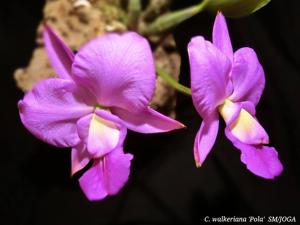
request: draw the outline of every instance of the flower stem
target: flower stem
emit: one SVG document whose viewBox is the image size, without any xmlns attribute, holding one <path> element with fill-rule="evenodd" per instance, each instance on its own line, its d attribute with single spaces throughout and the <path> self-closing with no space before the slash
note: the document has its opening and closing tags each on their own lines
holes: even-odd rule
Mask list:
<svg viewBox="0 0 300 225">
<path fill-rule="evenodd" d="M 187 8 L 182 10 L 178 10 L 174 12 L 167 13 L 159 17 L 153 22 L 143 28 L 142 33 L 142 34 L 147 36 L 151 35 L 158 34 L 165 32 L 181 23 L 182 22 L 190 18 L 205 9 L 206 5 L 212 0 L 203 0 L 202 2 L 196 5 Z"/>
<path fill-rule="evenodd" d="M 138 25 L 139 18 L 141 13 L 141 0 L 129 0 L 128 3 L 128 22 L 127 20 L 128 27 L 134 30 L 136 30 Z"/>
<path fill-rule="evenodd" d="M 163 77 L 161 78 L 176 90 L 186 95 L 191 96 L 191 89 L 183 85 L 182 85 L 176 81 L 173 77 L 161 68 L 158 66 L 156 66 L 157 74 L 158 76 Z"/>
</svg>

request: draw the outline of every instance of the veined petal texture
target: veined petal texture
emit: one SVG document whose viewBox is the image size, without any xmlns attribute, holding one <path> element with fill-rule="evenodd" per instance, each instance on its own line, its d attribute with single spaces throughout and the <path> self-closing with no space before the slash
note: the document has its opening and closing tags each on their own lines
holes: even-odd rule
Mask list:
<svg viewBox="0 0 300 225">
<path fill-rule="evenodd" d="M 72 70 L 75 79 L 78 84 L 84 86 L 93 92 L 97 99 L 99 104 L 110 107 L 114 106 L 133 111 L 141 111 L 147 106 L 153 94 L 155 86 L 155 69 L 151 49 L 147 40 L 141 36 L 133 32 L 129 32 L 121 35 L 117 34 L 109 34 L 93 40 L 87 44 L 76 54 Z"/>
<path fill-rule="evenodd" d="M 215 110 L 218 105 L 222 104 L 225 99 L 231 92 L 229 80 L 229 74 L 231 67 L 231 63 L 228 57 L 224 54 L 211 43 L 207 41 L 205 41 L 203 37 L 199 36 L 192 39 L 188 46 L 189 59 L 190 63 L 191 83 L 192 97 L 194 105 L 197 110 L 203 119 L 204 118 L 212 114 Z"/>
<path fill-rule="evenodd" d="M 229 98 L 233 101 L 239 102 L 242 101 L 251 101 L 255 106 L 259 101 L 261 96 L 264 89 L 265 83 L 265 77 L 263 69 L 260 63 L 254 50 L 250 48 L 241 48 L 234 53 L 234 60 L 231 75 L 234 90 L 232 94 Z"/>
<path fill-rule="evenodd" d="M 217 16 L 216 16 L 213 28 L 213 44 L 221 51 L 232 61 L 233 55 L 233 50 L 231 42 L 230 37 L 227 26 L 226 21 L 222 13 L 218 12 Z"/>
<path fill-rule="evenodd" d="M 130 171 L 130 163 L 133 157 L 131 154 L 124 154 L 123 150 L 122 148 L 118 148 L 105 156 L 99 159 L 95 159 L 93 166 L 86 172 L 83 175 L 79 180 L 80 185 L 87 198 L 92 201 L 96 200 L 100 200 L 104 198 L 109 195 L 113 195 L 119 192 L 120 189 L 124 186 L 128 179 Z"/>
<path fill-rule="evenodd" d="M 177 121 L 173 119 L 163 115 L 153 109 L 152 110 L 149 106 L 142 111 L 138 113 L 133 113 L 129 111 L 119 108 L 113 108 L 112 111 L 115 114 L 121 119 L 121 123 L 124 124 L 127 128 L 136 132 L 143 133 L 154 133 L 167 132 L 175 129 L 179 129 L 185 127 L 184 125 Z"/>
<path fill-rule="evenodd" d="M 79 136 L 78 138 L 76 123 L 78 119 L 92 112 L 93 108 L 85 104 L 82 98 L 83 94 L 78 90 L 74 82 L 68 80 L 52 78 L 42 81 L 35 86 L 32 91 L 28 92 L 25 96 L 23 100 L 19 101 L 18 105 L 21 119 L 26 128 L 35 136 L 49 144 L 59 147 L 72 147 L 77 145 L 80 141 Z"/>
</svg>

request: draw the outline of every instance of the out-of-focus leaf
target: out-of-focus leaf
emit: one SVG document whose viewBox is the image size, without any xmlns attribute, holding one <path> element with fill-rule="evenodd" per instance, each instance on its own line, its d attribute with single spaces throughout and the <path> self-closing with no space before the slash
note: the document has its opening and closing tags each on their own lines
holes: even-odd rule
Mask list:
<svg viewBox="0 0 300 225">
<path fill-rule="evenodd" d="M 258 10 L 268 4 L 271 0 L 212 0 L 208 3 L 207 8 L 208 10 L 214 12 L 218 11 L 222 11 L 225 16 L 232 17 L 240 17 L 248 15 Z"/>
</svg>

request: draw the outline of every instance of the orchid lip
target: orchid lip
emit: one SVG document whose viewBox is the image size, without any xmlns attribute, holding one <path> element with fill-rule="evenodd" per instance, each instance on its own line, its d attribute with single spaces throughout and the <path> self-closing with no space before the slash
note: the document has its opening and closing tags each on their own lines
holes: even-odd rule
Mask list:
<svg viewBox="0 0 300 225">
<path fill-rule="evenodd" d="M 99 157 L 103 156 L 111 151 L 117 146 L 120 136 L 119 129 L 117 126 L 117 124 L 109 120 L 103 118 L 99 116 L 94 113 L 90 122 L 89 127 L 89 131 L 88 141 L 87 145 L 89 153 L 95 158 L 99 158 Z M 98 142 L 100 141 L 96 139 L 102 139 L 102 141 Z"/>
</svg>

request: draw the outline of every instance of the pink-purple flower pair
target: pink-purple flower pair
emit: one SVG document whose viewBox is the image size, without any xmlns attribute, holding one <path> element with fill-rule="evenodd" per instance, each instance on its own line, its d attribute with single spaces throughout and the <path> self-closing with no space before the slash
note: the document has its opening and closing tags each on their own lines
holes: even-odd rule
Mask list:
<svg viewBox="0 0 300 225">
<path fill-rule="evenodd" d="M 123 144 L 128 129 L 143 133 L 150 133 L 165 132 L 184 127 L 182 124 L 155 111 L 148 106 L 154 92 L 156 76 L 152 53 L 147 40 L 135 33 L 129 32 L 121 35 L 115 34 L 109 34 L 95 39 L 82 47 L 75 56 L 62 40 L 46 25 L 43 34 L 45 46 L 52 64 L 58 75 L 58 78 L 52 78 L 39 82 L 18 104 L 22 122 L 29 131 L 38 138 L 52 145 L 59 147 L 71 147 L 72 175 L 82 169 L 93 159 L 93 165 L 82 176 L 79 181 L 81 187 L 89 200 L 98 200 L 117 193 L 121 189 L 128 179 L 132 155 L 123 153 Z"/>
<path fill-rule="evenodd" d="M 189 43 L 188 48 L 191 76 L 191 87 L 193 103 L 198 112 L 203 119 L 201 126 L 196 136 L 194 146 L 194 158 L 198 167 L 203 163 L 213 146 L 216 139 L 219 127 L 219 115 L 222 116 L 226 124 L 225 133 L 227 137 L 241 152 L 241 160 L 252 173 L 267 179 L 272 179 L 280 174 L 284 168 L 279 160 L 277 152 L 273 147 L 266 146 L 269 142 L 269 138 L 264 128 L 260 125 L 255 116 L 255 108 L 259 101 L 265 85 L 264 71 L 253 49 L 249 48 L 242 48 L 233 53 L 233 51 L 225 19 L 221 13 L 217 13 L 213 29 L 213 39 L 212 43 L 206 40 L 201 36 L 194 37 Z"/>
<path fill-rule="evenodd" d="M 30 132 L 38 138 L 57 147 L 71 147 L 72 175 L 85 167 L 93 159 L 93 164 L 82 176 L 79 181 L 81 187 L 89 200 L 98 200 L 117 193 L 124 185 L 128 179 L 132 155 L 124 153 L 123 148 L 124 140 L 128 129 L 138 132 L 147 133 L 165 132 L 184 127 L 182 124 L 157 112 L 149 107 L 155 86 L 155 69 L 152 53 L 147 40 L 136 33 L 130 32 L 121 35 L 115 34 L 110 34 L 94 39 L 87 44 L 75 55 L 49 27 L 45 26 L 44 33 L 44 42 L 51 62 L 59 77 L 40 81 L 19 103 L 20 116 L 23 123 Z M 195 106 L 203 121 L 195 139 L 194 150 L 194 155 L 197 166 L 201 165 L 214 145 L 219 127 L 219 114 L 226 122 L 225 134 L 241 152 L 241 160 L 251 172 L 264 178 L 271 179 L 280 174 L 283 168 L 276 151 L 273 147 L 268 147 L 269 138 L 264 128 L 260 125 L 255 116 L 255 108 L 262 94 L 265 83 L 264 71 L 254 51 L 249 48 L 242 48 L 233 52 L 225 20 L 222 14 L 218 12 L 213 29 L 213 43 L 206 41 L 202 36 L 194 37 L 188 45 L 188 50 L 190 62 L 192 99 Z"/>
</svg>

